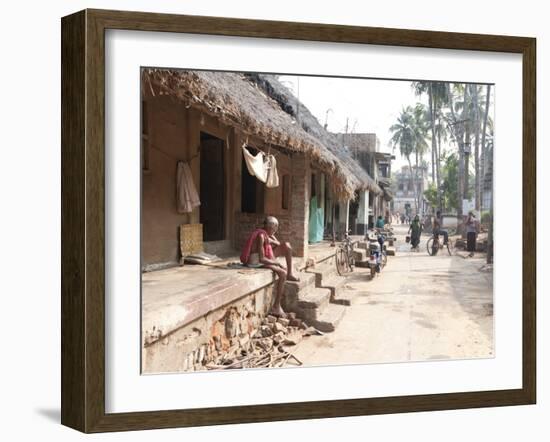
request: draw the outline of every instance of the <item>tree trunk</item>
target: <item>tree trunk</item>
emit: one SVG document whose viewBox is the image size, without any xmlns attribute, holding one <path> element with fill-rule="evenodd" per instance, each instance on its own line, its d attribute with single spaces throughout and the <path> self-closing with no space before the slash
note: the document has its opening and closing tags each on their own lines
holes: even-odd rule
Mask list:
<svg viewBox="0 0 550 442">
<path fill-rule="evenodd" d="M 410 156 L 407 156 L 408 163 L 409 165 L 410 179 L 410 183 L 413 190 L 415 196 L 414 201 L 415 199 L 415 210 L 418 211 L 418 206 L 417 201 L 415 188 L 414 184 L 413 179 L 412 165 L 410 160 Z"/>
<path fill-rule="evenodd" d="M 486 100 L 482 133 L 481 136 L 481 144 L 483 153 L 484 163 L 484 167 L 486 159 L 489 165 L 488 169 L 492 170 L 493 155 L 487 155 L 486 140 L 486 133 L 489 109 L 490 105 L 490 91 L 491 86 L 487 84 Z M 491 199 L 489 209 L 490 214 L 489 219 L 488 239 L 487 250 L 487 263 L 490 264 L 493 262 L 493 197 L 493 191 L 492 187 L 493 183 L 492 176 L 491 179 Z"/>
<path fill-rule="evenodd" d="M 463 199 L 467 198 L 468 193 L 469 189 L 469 161 L 471 150 L 471 125 L 469 107 L 469 103 L 470 97 L 468 85 L 466 85 L 464 93 L 464 100 L 463 117 L 465 128 L 465 138 L 464 142 L 467 147 L 467 154 L 464 150 L 464 167 L 463 176 L 464 184 L 463 195 Z M 462 204 L 462 200 L 460 203 Z"/>
<path fill-rule="evenodd" d="M 438 122 L 440 127 L 438 133 L 438 143 L 436 153 L 436 163 L 437 183 L 438 201 L 440 210 L 445 210 L 442 194 L 441 187 L 441 163 L 440 165 L 441 159 L 441 121 Z"/>
<path fill-rule="evenodd" d="M 430 81 L 429 86 L 429 99 L 430 119 L 432 138 L 432 162 L 431 166 L 432 172 L 432 182 L 434 185 L 436 181 L 435 172 L 436 143 L 435 130 L 435 117 L 434 113 L 433 92 L 432 84 Z"/>
<path fill-rule="evenodd" d="M 454 110 L 454 103 L 451 85 L 447 83 L 447 88 L 449 97 L 450 107 L 453 123 L 451 126 L 451 130 L 453 131 L 454 137 L 458 145 L 458 152 L 459 156 L 458 167 L 458 177 L 457 200 L 458 198 L 457 217 L 461 224 L 463 215 L 462 210 L 463 188 L 464 158 L 464 142 L 463 138 L 464 132 L 462 127 L 462 123 L 459 123 Z"/>
<path fill-rule="evenodd" d="M 442 210 L 442 202 L 441 187 L 440 178 L 439 161 L 440 159 L 438 153 L 437 142 L 435 128 L 435 104 L 433 98 L 433 90 L 432 83 L 430 83 L 429 96 L 430 114 L 431 120 L 432 146 L 432 183 L 435 183 L 436 187 L 439 210 Z"/>
<path fill-rule="evenodd" d="M 415 172 L 415 197 L 417 202 L 416 203 L 416 214 L 419 214 L 420 202 L 420 197 L 419 193 L 420 193 L 418 174 L 418 169 L 419 163 L 418 152 L 416 149 L 415 154 L 415 163 L 416 167 Z"/>
<path fill-rule="evenodd" d="M 474 194 L 475 202 L 475 209 L 479 214 L 481 205 L 480 202 L 480 165 L 479 157 L 480 151 L 479 145 L 480 139 L 480 114 L 479 110 L 478 87 L 477 85 L 472 85 L 473 96 L 474 122 L 474 128 L 475 132 L 474 137 L 474 147 L 475 145 L 474 154 L 475 180 L 475 190 Z"/>
<path fill-rule="evenodd" d="M 480 196 L 482 193 L 482 189 L 484 182 L 485 172 L 487 159 L 486 136 L 487 125 L 489 110 L 490 103 L 491 85 L 487 85 L 486 100 L 484 115 L 483 126 L 481 134 L 481 159 L 482 157 L 481 172 L 482 176 L 479 183 L 480 187 Z"/>
</svg>

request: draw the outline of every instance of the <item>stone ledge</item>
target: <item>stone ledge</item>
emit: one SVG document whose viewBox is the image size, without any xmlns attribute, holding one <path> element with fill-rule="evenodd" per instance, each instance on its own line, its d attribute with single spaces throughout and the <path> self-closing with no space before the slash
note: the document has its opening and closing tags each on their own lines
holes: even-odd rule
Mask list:
<svg viewBox="0 0 550 442">
<path fill-rule="evenodd" d="M 147 273 L 142 275 L 142 335 L 143 345 L 149 345 L 159 340 L 180 328 L 218 309 L 251 293 L 273 284 L 274 280 L 273 272 L 267 269 L 231 269 L 220 266 L 187 266 Z"/>
</svg>

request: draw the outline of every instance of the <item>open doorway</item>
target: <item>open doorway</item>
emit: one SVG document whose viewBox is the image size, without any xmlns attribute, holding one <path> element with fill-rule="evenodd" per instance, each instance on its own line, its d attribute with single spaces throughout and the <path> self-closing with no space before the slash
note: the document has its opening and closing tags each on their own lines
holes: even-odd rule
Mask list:
<svg viewBox="0 0 550 442">
<path fill-rule="evenodd" d="M 224 141 L 209 134 L 201 132 L 200 142 L 201 146 L 200 163 L 200 221 L 203 226 L 203 241 L 217 241 L 225 239 L 225 197 L 226 193 L 225 188 L 224 145 Z"/>
<path fill-rule="evenodd" d="M 241 211 L 244 213 L 264 213 L 264 205 L 265 185 L 254 176 L 250 174 L 243 156 L 241 168 L 242 171 L 241 176 Z M 246 146 L 250 153 L 254 156 L 258 154 L 258 150 L 250 146 Z"/>
</svg>

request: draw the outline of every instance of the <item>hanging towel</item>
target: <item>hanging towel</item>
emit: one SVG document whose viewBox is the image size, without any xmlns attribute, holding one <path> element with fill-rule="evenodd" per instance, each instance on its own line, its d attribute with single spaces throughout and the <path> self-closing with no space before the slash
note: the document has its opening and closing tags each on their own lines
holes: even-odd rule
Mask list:
<svg viewBox="0 0 550 442">
<path fill-rule="evenodd" d="M 324 225 L 323 221 L 324 217 L 324 210 L 322 207 L 318 207 L 317 196 L 312 196 L 310 203 L 309 226 L 309 233 L 308 237 L 309 243 L 317 243 L 323 240 Z"/>
<path fill-rule="evenodd" d="M 178 213 L 184 213 L 191 212 L 196 207 L 200 205 L 200 199 L 193 181 L 191 170 L 188 163 L 181 161 L 177 162 L 177 179 L 176 186 L 177 196 L 176 194 L 177 202 L 177 209 Z"/>
<path fill-rule="evenodd" d="M 279 186 L 279 178 L 277 170 L 276 160 L 273 155 L 268 155 L 267 158 L 268 172 L 267 176 L 266 187 L 271 188 Z"/>
<path fill-rule="evenodd" d="M 258 235 L 264 235 L 264 253 L 265 257 L 269 259 L 273 259 L 274 255 L 271 244 L 270 244 L 268 235 L 266 231 L 262 229 L 255 229 L 251 234 L 247 240 L 243 248 L 240 258 L 243 264 L 248 264 L 251 253 L 252 246 Z"/>
<path fill-rule="evenodd" d="M 248 170 L 250 174 L 257 177 L 261 182 L 265 183 L 267 179 L 268 169 L 268 165 L 266 161 L 264 161 L 265 157 L 264 153 L 260 151 L 256 156 L 252 155 L 246 148 L 245 146 L 242 146 L 243 154 Z"/>
</svg>

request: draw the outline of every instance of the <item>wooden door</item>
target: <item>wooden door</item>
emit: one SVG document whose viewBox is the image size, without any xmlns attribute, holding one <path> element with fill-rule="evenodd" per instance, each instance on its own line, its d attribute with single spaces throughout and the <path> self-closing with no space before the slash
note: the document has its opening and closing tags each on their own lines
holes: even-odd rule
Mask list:
<svg viewBox="0 0 550 442">
<path fill-rule="evenodd" d="M 201 134 L 200 173 L 200 221 L 203 225 L 203 241 L 215 241 L 225 239 L 225 198 L 226 192 L 225 187 L 224 144 L 223 140 L 205 134 Z"/>
</svg>

